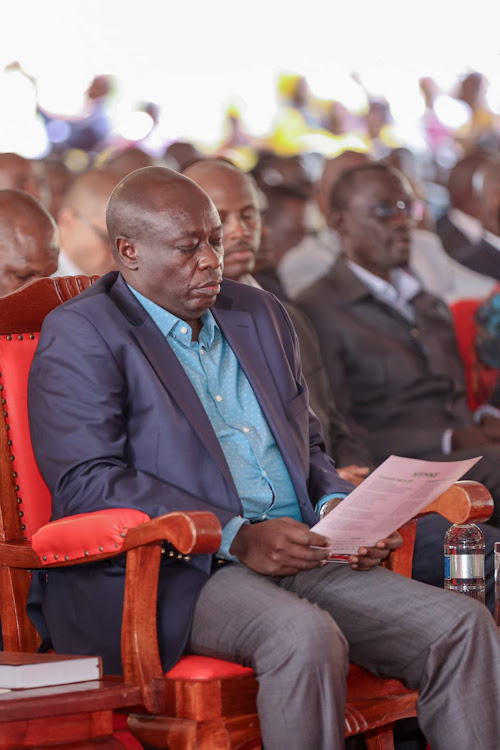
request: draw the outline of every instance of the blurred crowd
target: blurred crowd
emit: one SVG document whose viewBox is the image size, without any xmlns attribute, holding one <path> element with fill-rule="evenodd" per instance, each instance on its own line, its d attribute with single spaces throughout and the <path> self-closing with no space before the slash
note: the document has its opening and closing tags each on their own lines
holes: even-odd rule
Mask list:
<svg viewBox="0 0 500 750">
<path fill-rule="evenodd" d="M 22 242 L 23 232 L 14 233 L 13 224 L 0 230 L 8 239 L 10 250 L 1 255 L 0 293 L 4 294 L 39 275 L 83 273 L 102 274 L 114 267 L 105 225 L 105 206 L 111 190 L 125 175 L 138 168 L 157 165 L 183 172 L 196 162 L 219 159 L 235 165 L 256 182 L 264 225 L 254 273 L 264 286 L 292 301 L 330 269 L 341 252 L 341 241 L 330 220 L 329 196 L 336 182 L 346 170 L 370 163 L 383 163 L 401 172 L 411 191 L 411 244 L 408 267 L 427 291 L 450 303 L 462 298 L 489 299 L 500 278 L 500 119 L 488 103 L 488 81 L 481 72 L 473 72 L 458 78 L 452 91 L 442 91 L 434 78 L 422 77 L 418 87 L 424 108 L 412 131 L 419 135 L 405 138 L 393 117 L 389 100 L 370 92 L 358 75 L 351 78 L 363 93 L 364 106 L 356 110 L 339 100 L 317 98 L 303 75 L 280 75 L 277 90 L 279 104 L 271 133 L 256 137 L 247 131 L 236 107 L 226 110 L 222 138 L 211 150 L 194 141 L 155 139 L 152 135 L 161 115 L 156 104 L 145 101 L 139 108 L 150 120 L 150 131 L 135 141 L 114 133 L 110 109 L 114 86 L 112 76 L 96 75 L 86 92 L 86 103 L 81 116 L 70 118 L 48 112 L 37 104 L 37 116 L 43 120 L 49 143 L 47 156 L 33 160 L 14 152 L 0 153 L 0 190 L 21 190 L 34 197 L 56 222 L 59 253 L 24 252 L 21 268 L 14 269 L 12 237 Z M 5 70 L 28 79 L 16 63 Z"/>
<path fill-rule="evenodd" d="M 43 113 L 48 132 L 56 137 L 49 156 L 30 160 L 17 153 L 0 153 L 0 294 L 5 294 L 40 276 L 81 274 L 102 275 L 115 267 L 106 228 L 106 203 L 115 185 L 129 173 L 142 167 L 162 166 L 188 174 L 195 164 L 221 162 L 237 168 L 255 187 L 262 227 L 252 253 L 251 271 L 255 281 L 287 303 L 293 304 L 331 272 L 346 251 L 346 241 L 333 219 L 331 199 L 340 178 L 350 171 L 380 164 L 399 176 L 405 187 L 404 212 L 376 200 L 370 208 L 378 222 L 394 225 L 396 234 L 408 234 L 408 256 L 394 264 L 403 265 L 422 290 L 449 305 L 463 299 L 490 300 L 495 294 L 500 277 L 500 126 L 486 99 L 487 80 L 477 72 L 463 77 L 455 95 L 469 110 L 468 124 L 454 130 L 441 122 L 433 107 L 440 95 L 432 78 L 420 79 L 427 112 L 420 125 L 424 128 L 426 148 L 413 149 L 394 138 L 389 103 L 366 95 L 368 107 L 364 115 L 355 117 L 338 103 L 316 100 L 302 76 L 282 76 L 280 83 L 281 110 L 274 132 L 266 139 L 253 138 L 246 133 L 236 110 L 229 113 L 227 135 L 211 152 L 194 142 L 174 140 L 155 153 L 144 141 L 131 142 L 112 136 L 104 103 L 110 94 L 110 77 L 97 75 L 88 90 L 89 107 L 84 118 L 67 123 L 63 139 L 58 117 Z M 331 156 L 305 145 L 312 133 L 330 137 Z M 227 275 L 231 268 L 231 237 L 225 236 Z M 146 108 L 153 118 L 158 114 L 152 105 Z M 245 243 L 245 226 L 237 231 Z"/>
</svg>

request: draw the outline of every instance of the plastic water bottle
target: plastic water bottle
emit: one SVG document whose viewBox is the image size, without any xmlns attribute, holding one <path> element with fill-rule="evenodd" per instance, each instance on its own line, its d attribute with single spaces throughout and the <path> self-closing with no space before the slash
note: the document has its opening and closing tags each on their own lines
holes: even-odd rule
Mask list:
<svg viewBox="0 0 500 750">
<path fill-rule="evenodd" d="M 445 535 L 444 542 L 444 561 L 445 565 L 444 582 L 445 589 L 461 593 L 485 603 L 485 577 L 484 568 L 485 546 L 484 536 L 480 528 L 474 523 L 452 525 Z"/>
</svg>

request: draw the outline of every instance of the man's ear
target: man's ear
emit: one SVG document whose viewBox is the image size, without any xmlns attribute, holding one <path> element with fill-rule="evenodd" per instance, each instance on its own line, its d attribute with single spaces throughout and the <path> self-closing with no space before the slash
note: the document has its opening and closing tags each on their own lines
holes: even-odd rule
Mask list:
<svg viewBox="0 0 500 750">
<path fill-rule="evenodd" d="M 336 209 L 329 209 L 327 216 L 327 223 L 329 227 L 339 233 L 342 231 L 344 224 L 344 220 L 343 211 Z"/>
<path fill-rule="evenodd" d="M 118 257 L 121 263 L 130 270 L 136 270 L 138 265 L 137 260 L 136 248 L 134 241 L 129 238 L 121 236 L 115 238 L 115 246 Z"/>
</svg>

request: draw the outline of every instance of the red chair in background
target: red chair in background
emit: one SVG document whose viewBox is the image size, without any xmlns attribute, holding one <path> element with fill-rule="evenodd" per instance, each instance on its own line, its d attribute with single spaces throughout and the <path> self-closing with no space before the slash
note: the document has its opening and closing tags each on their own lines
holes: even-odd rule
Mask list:
<svg viewBox="0 0 500 750">
<path fill-rule="evenodd" d="M 478 308 L 484 301 L 483 299 L 462 299 L 449 304 L 453 316 L 459 351 L 464 365 L 467 390 L 468 407 L 473 411 L 490 400 L 498 378 L 498 370 L 483 364 L 479 361 L 476 353 L 475 344 L 476 333 L 475 314 Z"/>
<path fill-rule="evenodd" d="M 5 649 L 12 651 L 34 651 L 40 639 L 25 611 L 31 569 L 76 565 L 127 553 L 126 582 L 122 635 L 122 660 L 125 683 L 140 687 L 140 701 L 128 718 L 128 727 L 143 744 L 173 750 L 256 750 L 261 747 L 255 699 L 258 685 L 252 670 L 226 661 L 194 656 L 185 656 L 164 676 L 158 650 L 156 620 L 156 590 L 163 543 L 169 540 L 181 556 L 217 551 L 220 541 L 221 527 L 213 514 L 196 512 L 172 513 L 153 519 L 141 512 L 124 509 L 108 510 L 66 518 L 50 523 L 50 495 L 34 461 L 29 432 L 27 409 L 27 377 L 43 319 L 48 312 L 92 283 L 88 278 L 42 279 L 0 299 L 0 389 L 4 414 L 0 421 L 0 617 Z M 407 689 L 399 681 L 379 678 L 352 664 L 348 682 L 346 737 L 363 733 L 368 750 L 393 750 L 393 722 L 416 715 L 417 691 Z M 453 523 L 488 519 L 494 505 L 486 488 L 476 482 L 461 482 L 453 486 L 426 510 L 440 513 Z M 402 548 L 390 556 L 387 567 L 410 577 L 416 521 L 412 521 L 401 530 L 405 541 Z"/>
</svg>

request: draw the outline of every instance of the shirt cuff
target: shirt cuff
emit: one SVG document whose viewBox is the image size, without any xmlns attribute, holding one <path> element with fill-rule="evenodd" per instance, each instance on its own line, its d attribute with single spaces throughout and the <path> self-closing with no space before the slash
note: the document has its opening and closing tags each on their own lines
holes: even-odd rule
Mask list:
<svg viewBox="0 0 500 750">
<path fill-rule="evenodd" d="M 485 404 L 476 409 L 473 415 L 474 423 L 480 425 L 482 418 L 487 415 L 490 415 L 497 418 L 500 418 L 500 410 L 493 406 L 489 404 Z"/>
<path fill-rule="evenodd" d="M 453 431 L 450 427 L 443 433 L 442 440 L 442 452 L 446 455 L 450 455 L 452 448 L 452 437 Z"/>
<path fill-rule="evenodd" d="M 224 527 L 222 531 L 222 537 L 220 546 L 216 554 L 217 557 L 227 560 L 238 562 L 238 558 L 230 553 L 230 549 L 235 537 L 242 525 L 250 523 L 249 521 L 241 516 L 234 516 Z"/>
<path fill-rule="evenodd" d="M 333 493 L 327 495 L 320 499 L 316 505 L 315 510 L 317 516 L 319 519 L 319 514 L 322 507 L 326 502 L 332 499 L 340 498 L 342 499 L 346 497 L 348 493 Z"/>
</svg>

